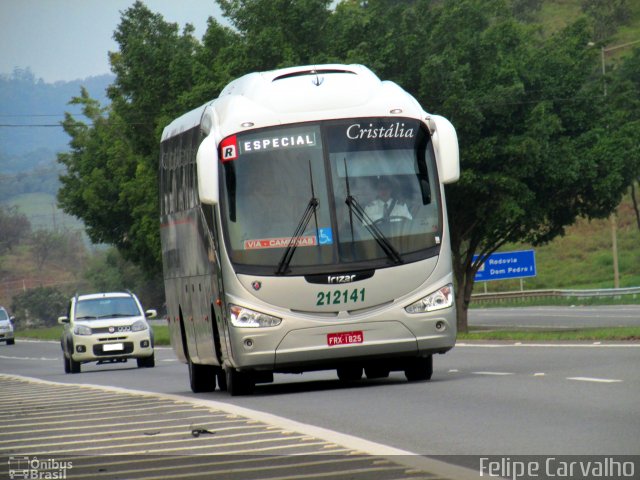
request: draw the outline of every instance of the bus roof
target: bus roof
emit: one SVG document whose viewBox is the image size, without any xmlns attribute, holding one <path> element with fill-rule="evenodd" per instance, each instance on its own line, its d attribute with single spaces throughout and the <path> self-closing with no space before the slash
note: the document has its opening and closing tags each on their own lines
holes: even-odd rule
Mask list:
<svg viewBox="0 0 640 480">
<path fill-rule="evenodd" d="M 419 118 L 425 113 L 415 99 L 393 82 L 380 80 L 371 70 L 361 65 L 327 64 L 323 65 L 290 67 L 271 71 L 247 74 L 229 83 L 215 100 L 208 102 L 178 118 L 165 127 L 162 137 L 163 141 L 199 125 L 208 133 L 215 124 L 218 141 L 231 134 L 250 128 L 257 128 L 275 125 L 334 118 L 345 118 L 363 116 L 380 116 L 399 115 Z"/>
</svg>

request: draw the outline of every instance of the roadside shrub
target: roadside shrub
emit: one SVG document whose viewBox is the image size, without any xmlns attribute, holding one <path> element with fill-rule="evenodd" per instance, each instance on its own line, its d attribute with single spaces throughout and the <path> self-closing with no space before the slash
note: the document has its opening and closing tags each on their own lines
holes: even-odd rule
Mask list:
<svg viewBox="0 0 640 480">
<path fill-rule="evenodd" d="M 16 318 L 16 324 L 23 328 L 34 325 L 35 326 L 41 325 L 50 326 L 56 325 L 58 317 L 64 314 L 68 305 L 69 297 L 55 287 L 39 287 L 27 290 L 13 297 L 11 309 Z"/>
</svg>

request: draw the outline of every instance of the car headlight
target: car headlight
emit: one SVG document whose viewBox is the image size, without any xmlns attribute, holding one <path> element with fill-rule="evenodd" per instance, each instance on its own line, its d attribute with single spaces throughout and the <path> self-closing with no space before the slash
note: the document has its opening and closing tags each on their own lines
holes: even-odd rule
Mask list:
<svg viewBox="0 0 640 480">
<path fill-rule="evenodd" d="M 92 332 L 91 328 L 85 325 L 76 325 L 73 330 L 74 334 L 79 335 L 90 335 L 93 333 Z"/>
<path fill-rule="evenodd" d="M 142 320 L 138 320 L 131 325 L 131 330 L 132 332 L 136 332 L 146 330 L 148 329 L 148 324 L 144 321 Z"/>
<path fill-rule="evenodd" d="M 273 327 L 278 325 L 282 322 L 280 318 L 269 315 L 231 304 L 230 306 L 231 322 L 233 326 L 240 327 L 258 328 L 263 327 Z"/>
<path fill-rule="evenodd" d="M 449 284 L 442 287 L 438 290 L 406 307 L 405 309 L 407 313 L 413 314 L 429 312 L 446 308 L 451 307 L 454 300 L 453 284 Z"/>
</svg>

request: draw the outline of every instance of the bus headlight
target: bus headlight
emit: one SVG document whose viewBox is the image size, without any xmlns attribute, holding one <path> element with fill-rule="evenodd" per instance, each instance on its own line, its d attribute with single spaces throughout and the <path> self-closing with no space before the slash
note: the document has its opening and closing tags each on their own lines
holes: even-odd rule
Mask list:
<svg viewBox="0 0 640 480">
<path fill-rule="evenodd" d="M 405 308 L 406 312 L 412 314 L 423 313 L 451 307 L 453 303 L 454 297 L 453 284 L 449 284 L 444 286 L 438 290 Z"/>
<path fill-rule="evenodd" d="M 256 328 L 265 327 L 272 327 L 277 326 L 281 323 L 281 319 L 276 317 L 231 304 L 230 306 L 231 322 L 233 326 L 240 327 Z"/>
<path fill-rule="evenodd" d="M 74 334 L 79 335 L 89 335 L 93 334 L 91 328 L 85 325 L 76 325 L 73 330 Z"/>
</svg>

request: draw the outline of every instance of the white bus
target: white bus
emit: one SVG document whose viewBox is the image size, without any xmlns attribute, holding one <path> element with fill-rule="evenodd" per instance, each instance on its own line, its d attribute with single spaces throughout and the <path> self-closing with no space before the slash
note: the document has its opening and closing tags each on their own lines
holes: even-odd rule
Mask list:
<svg viewBox="0 0 640 480">
<path fill-rule="evenodd" d="M 341 381 L 386 377 L 392 371 L 403 371 L 409 381 L 428 380 L 432 374 L 432 356 L 452 349 L 457 335 L 450 243 L 443 186 L 459 178 L 458 142 L 453 125 L 442 117 L 426 113 L 414 98 L 393 82 L 383 81 L 363 65 L 333 65 L 294 67 L 245 75 L 227 85 L 218 98 L 180 117 L 165 127 L 161 141 L 160 172 L 161 239 L 170 337 L 178 359 L 188 365 L 192 391 L 228 390 L 231 395 L 252 393 L 256 383 L 273 382 L 274 374 L 335 369 Z"/>
</svg>

